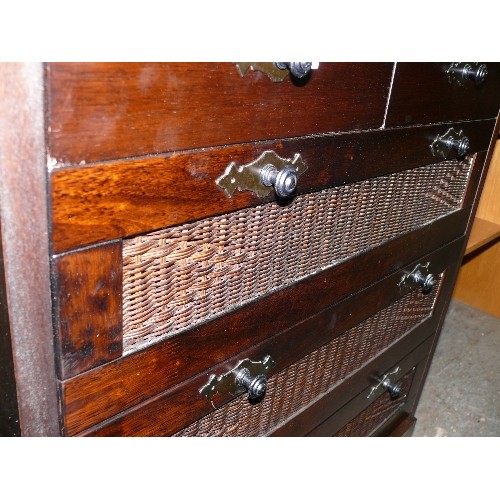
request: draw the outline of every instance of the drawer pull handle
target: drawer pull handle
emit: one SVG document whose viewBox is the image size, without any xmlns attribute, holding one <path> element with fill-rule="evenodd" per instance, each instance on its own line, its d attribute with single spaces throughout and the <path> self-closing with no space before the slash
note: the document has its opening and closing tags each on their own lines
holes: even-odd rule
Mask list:
<svg viewBox="0 0 500 500">
<path fill-rule="evenodd" d="M 455 150 L 458 156 L 464 156 L 469 149 L 469 139 L 464 134 L 462 130 L 456 132 L 452 127 L 444 134 L 436 137 L 431 146 L 431 149 L 434 156 L 439 156 L 446 158 L 452 150 Z"/>
<path fill-rule="evenodd" d="M 267 384 L 267 379 L 265 375 L 260 375 L 252 376 L 250 372 L 247 368 L 242 368 L 237 374 L 235 380 L 236 384 L 246 389 L 248 393 L 248 400 L 253 401 L 259 399 L 264 396 L 266 390 Z"/>
<path fill-rule="evenodd" d="M 424 264 L 417 264 L 410 272 L 406 271 L 398 285 L 404 289 L 402 290 L 411 290 L 416 284 L 422 286 L 422 291 L 426 294 L 430 292 L 436 283 L 436 277 L 430 270 L 431 264 L 428 262 Z"/>
<path fill-rule="evenodd" d="M 282 198 L 288 198 L 294 193 L 299 176 L 306 171 L 308 167 L 305 164 L 300 154 L 296 153 L 293 159 L 282 158 L 272 151 L 266 151 L 254 161 L 245 165 L 237 166 L 235 162 L 231 162 L 220 177 L 216 180 L 216 184 L 223 189 L 230 198 L 236 190 L 243 191 L 247 190 L 252 192 L 259 197 L 263 197 L 269 194 L 274 190 L 277 197 Z"/>
<path fill-rule="evenodd" d="M 389 392 L 390 396 L 394 399 L 400 396 L 402 391 L 402 386 L 399 384 L 392 382 L 389 378 L 385 378 L 387 379 L 383 380 L 381 386 Z"/>
<path fill-rule="evenodd" d="M 253 71 L 259 71 L 265 74 L 274 82 L 282 82 L 290 72 L 295 79 L 302 79 L 309 75 L 312 69 L 316 69 L 319 65 L 318 63 L 306 62 L 237 62 L 235 64 L 241 76 L 244 77 L 249 67 Z"/>
<path fill-rule="evenodd" d="M 313 62 L 277 62 L 273 64 L 275 64 L 278 69 L 285 69 L 289 70 L 292 75 L 297 78 L 303 78 L 309 74 L 312 68 Z"/>
<path fill-rule="evenodd" d="M 259 400 L 264 396 L 267 386 L 267 372 L 276 365 L 271 356 L 267 355 L 260 361 L 253 361 L 249 359 L 245 359 L 241 361 L 231 370 L 219 376 L 212 374 L 209 379 L 207 384 L 201 388 L 199 392 L 210 400 L 218 393 L 238 395 L 248 391 L 248 401 L 253 402 Z"/>
<path fill-rule="evenodd" d="M 448 68 L 447 73 L 451 82 L 461 85 L 469 81 L 473 81 L 476 85 L 480 85 L 484 83 L 488 75 L 487 65 L 478 63 L 454 63 Z"/>
<path fill-rule="evenodd" d="M 424 293 L 429 293 L 432 289 L 436 282 L 435 276 L 431 273 L 427 274 L 428 275 L 423 274 L 420 270 L 417 270 L 411 274 L 413 279 L 417 284 L 421 285 Z"/>
<path fill-rule="evenodd" d="M 378 383 L 372 387 L 366 399 L 370 399 L 374 397 L 377 397 L 380 393 L 379 389 L 387 390 L 392 398 L 395 399 L 402 395 L 402 385 L 392 381 L 391 377 L 397 374 L 401 371 L 400 367 L 396 367 L 392 372 L 387 373 L 382 377 L 377 376 L 373 377 Z"/>
</svg>

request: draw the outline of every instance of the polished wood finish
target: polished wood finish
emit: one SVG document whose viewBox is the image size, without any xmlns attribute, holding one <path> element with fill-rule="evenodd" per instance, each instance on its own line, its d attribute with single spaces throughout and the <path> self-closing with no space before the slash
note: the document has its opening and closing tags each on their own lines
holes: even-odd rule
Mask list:
<svg viewBox="0 0 500 500">
<path fill-rule="evenodd" d="M 273 197 L 259 198 L 249 192 L 238 192 L 230 199 L 214 182 L 233 160 L 239 165 L 253 161 L 264 151 L 271 149 L 283 157 L 292 157 L 299 151 L 309 169 L 299 179 L 297 192 L 301 193 L 357 181 L 443 160 L 433 156 L 429 146 L 436 136 L 445 132 L 449 126 L 437 126 L 346 134 L 234 146 L 223 148 L 127 160 L 56 170 L 51 175 L 51 190 L 54 252 L 58 253 L 97 242 L 134 235 L 270 201 Z M 472 151 L 487 150 L 494 125 L 494 119 L 463 124 L 452 124 L 461 127 L 470 139 Z"/>
<path fill-rule="evenodd" d="M 44 139 L 43 78 L 42 65 L 34 63 L 1 63 L 0 68 L 0 206 L 4 268 L 7 293 L 9 320 L 21 433 L 25 436 L 59 435 L 58 405 L 53 344 L 49 260 L 46 154 Z"/>
<path fill-rule="evenodd" d="M 449 82 L 445 72 L 451 63 L 397 63 L 393 80 L 385 124 L 386 127 L 477 119 L 493 118 L 497 116 L 500 105 L 500 96 L 498 90 L 500 86 L 500 63 L 487 63 L 488 71 L 488 77 L 482 85 L 477 86 L 472 83 L 461 86 Z"/>
<path fill-rule="evenodd" d="M 46 66 L 49 126 L 48 141 L 50 155 L 57 163 L 72 164 L 180 150 L 322 133 L 375 128 L 382 126 L 393 66 L 389 63 L 322 63 L 305 82 L 293 83 L 289 77 L 280 83 L 272 82 L 264 73 L 249 71 L 243 78 L 233 63 L 51 63 Z"/>
<path fill-rule="evenodd" d="M 402 275 L 400 270 L 386 279 L 376 291 L 371 290 L 331 311 L 327 310 L 316 317 L 301 323 L 284 337 L 274 337 L 256 351 L 250 347 L 272 335 L 290 328 L 304 318 L 339 300 L 339 294 L 345 296 L 373 281 L 369 268 L 369 262 L 354 258 L 348 262 L 236 311 L 153 346 L 146 350 L 131 355 L 63 383 L 61 387 L 66 417 L 65 428 L 70 435 L 98 422 L 94 408 L 103 406 L 102 401 L 114 402 L 101 410 L 100 418 L 105 418 L 124 410 L 158 392 L 166 390 L 190 376 L 200 373 L 198 377 L 190 382 L 189 391 L 184 386 L 177 397 L 190 407 L 184 407 L 187 416 L 196 411 L 208 412 L 213 407 L 203 398 L 196 398 L 197 391 L 206 382 L 207 370 L 215 370 L 210 366 L 223 361 L 226 368 L 241 358 L 241 349 L 250 349 L 243 357 L 269 354 L 278 361 L 279 370 L 318 347 L 401 296 L 400 282 Z M 462 241 L 458 240 L 436 252 L 431 258 L 436 274 L 444 269 L 451 256 L 458 258 L 457 249 L 461 250 Z M 381 247 L 379 275 L 384 274 L 382 255 L 393 255 L 386 244 Z M 412 259 L 425 252 L 419 252 L 405 262 L 398 261 L 396 269 L 402 265 L 411 266 Z M 179 411 L 181 402 L 161 401 L 161 407 L 172 405 Z M 363 281 L 349 280 L 354 268 Z M 310 301 L 311 296 L 319 297 L 317 301 Z M 219 366 L 217 373 L 227 371 Z M 421 239 L 426 239 L 421 232 L 417 232 Z M 287 349 L 281 348 L 286 343 Z"/>
<path fill-rule="evenodd" d="M 63 380 L 122 356 L 122 246 L 120 240 L 77 252 L 69 253 L 54 258 L 56 288 L 55 315 L 57 320 L 59 375 Z"/>
</svg>

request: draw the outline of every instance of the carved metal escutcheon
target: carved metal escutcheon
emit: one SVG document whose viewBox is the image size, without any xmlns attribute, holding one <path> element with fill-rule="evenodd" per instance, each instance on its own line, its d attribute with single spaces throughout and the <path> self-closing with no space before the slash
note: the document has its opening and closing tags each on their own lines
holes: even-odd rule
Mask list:
<svg viewBox="0 0 500 500">
<path fill-rule="evenodd" d="M 377 395 L 379 389 L 382 388 L 385 390 L 388 390 L 391 395 L 391 397 L 395 398 L 401 395 L 401 386 L 393 382 L 390 377 L 396 375 L 401 371 L 400 367 L 396 367 L 394 370 L 386 374 L 382 377 L 374 377 L 377 382 L 377 384 L 371 388 L 371 390 L 366 399 L 370 399 L 376 395 Z"/>
<path fill-rule="evenodd" d="M 288 159 L 282 158 L 272 151 L 266 151 L 253 162 L 238 167 L 235 162 L 230 163 L 223 174 L 216 181 L 217 185 L 223 189 L 230 198 L 233 195 L 235 190 L 244 191 L 246 190 L 251 191 L 259 197 L 263 197 L 269 195 L 274 189 L 279 197 L 284 197 L 289 196 L 295 188 L 296 179 L 308 169 L 299 153 L 295 154 L 294 159 Z M 274 170 L 277 174 L 284 172 L 292 175 L 284 175 L 282 180 L 279 176 L 276 182 L 267 182 L 268 174 L 270 169 Z M 295 176 L 295 180 L 290 178 Z"/>
<path fill-rule="evenodd" d="M 268 355 L 261 361 L 253 361 L 249 359 L 245 359 L 239 362 L 237 366 L 228 372 L 218 376 L 214 374 L 210 376 L 208 383 L 201 388 L 199 392 L 210 400 L 218 393 L 229 393 L 235 395 L 245 392 L 246 388 L 239 384 L 237 378 L 238 374 L 243 370 L 247 370 L 250 377 L 257 377 L 260 375 L 265 375 L 277 363 Z"/>
<path fill-rule="evenodd" d="M 459 156 L 463 156 L 469 149 L 469 139 L 464 134 L 462 129 L 458 133 L 451 127 L 447 132 L 442 135 L 439 135 L 435 138 L 430 147 L 433 155 L 445 159 L 451 154 L 454 149 Z"/>
<path fill-rule="evenodd" d="M 289 73 L 289 71 L 287 68 L 281 69 L 276 66 L 274 62 L 237 62 L 235 64 L 242 78 L 246 73 L 249 67 L 253 71 L 259 71 L 265 74 L 274 82 L 280 82 L 284 80 Z"/>
</svg>

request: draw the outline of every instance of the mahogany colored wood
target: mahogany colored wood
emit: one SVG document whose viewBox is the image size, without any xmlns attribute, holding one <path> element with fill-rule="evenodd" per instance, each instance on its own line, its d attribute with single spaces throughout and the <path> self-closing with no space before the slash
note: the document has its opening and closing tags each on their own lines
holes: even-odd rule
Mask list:
<svg viewBox="0 0 500 500">
<path fill-rule="evenodd" d="M 82 167 L 67 168 L 53 171 L 51 175 L 51 191 L 54 252 L 58 253 L 93 243 L 130 236 L 270 201 L 274 197 L 259 198 L 249 192 L 238 192 L 230 199 L 214 182 L 232 161 L 240 165 L 253 161 L 266 150 L 274 150 L 282 157 L 291 158 L 299 151 L 309 169 L 299 179 L 297 192 L 301 193 L 344 184 L 436 162 L 443 159 L 433 157 L 429 146 L 437 135 L 443 134 L 450 126 L 439 126 L 345 134 L 242 145 L 216 149 L 118 161 Z M 463 130 L 470 139 L 470 152 L 487 149 L 494 125 L 494 119 L 462 124 L 450 124 Z"/>
<path fill-rule="evenodd" d="M 386 127 L 454 121 L 493 118 L 497 116 L 500 105 L 500 96 L 498 90 L 500 86 L 500 63 L 487 63 L 488 71 L 488 76 L 484 84 L 477 86 L 473 83 L 461 86 L 449 82 L 445 72 L 451 63 L 397 63 L 392 86 L 385 124 Z"/>
<path fill-rule="evenodd" d="M 382 275 L 387 267 L 394 263 L 396 252 L 392 252 L 388 246 L 380 246 L 379 265 L 375 276 L 369 268 L 370 263 L 356 258 L 254 303 L 151 347 L 69 380 L 61 384 L 62 397 L 65 405 L 65 428 L 70 435 L 96 423 L 96 408 L 107 405 L 101 409 L 100 419 L 112 416 L 162 391 L 169 389 L 186 378 L 202 372 L 277 333 L 286 329 L 355 291 L 362 288 Z M 308 335 L 299 327 L 296 340 L 286 340 L 287 350 L 282 350 L 283 343 L 271 344 L 266 351 L 271 350 L 280 362 L 281 367 L 292 362 L 285 356 L 302 356 L 329 340 L 332 336 L 331 328 L 348 328 L 352 321 L 374 312 L 401 294 L 398 285 L 401 278 L 399 273 L 386 282 L 387 294 L 381 293 L 364 297 L 361 302 L 352 302 L 344 316 L 340 313 L 333 317 L 328 313 L 315 319 L 319 322 L 308 327 Z M 432 262 L 436 269 L 443 269 L 460 241 L 444 247 L 432 257 Z M 402 262 L 398 260 L 391 273 L 426 252 L 419 252 Z M 410 248 L 400 241 L 399 249 Z M 389 262 L 384 262 L 384 255 L 390 255 Z M 204 401 L 204 410 L 212 408 Z M 352 275 L 355 268 L 357 272 L 358 280 Z M 315 301 L 310 301 L 311 296 L 318 297 Z M 421 232 L 420 239 L 426 240 Z M 359 303 L 366 304 L 362 309 Z M 189 405 L 194 404 L 191 397 Z"/>
<path fill-rule="evenodd" d="M 336 408 L 340 408 L 352 398 L 353 394 L 357 394 L 365 388 L 361 385 L 352 385 L 364 383 L 356 379 L 352 383 L 349 379 L 338 389 L 338 393 L 327 395 L 326 399 L 315 403 L 281 428 L 275 432 L 275 436 L 298 435 L 305 433 L 304 429 L 311 428 L 311 422 L 315 422 L 318 427 L 311 431 L 311 435 L 333 435 L 356 414 L 351 408 L 343 409 L 340 413 L 332 415 L 332 403 L 329 398 L 334 398 Z M 450 293 L 454 285 L 456 268 L 460 260 L 464 238 L 457 240 L 453 251 L 449 251 L 448 255 L 449 259 L 446 272 L 436 302 L 432 317 L 416 328 L 419 334 L 415 334 L 417 339 L 428 338 L 425 350 L 427 356 L 436 336 L 443 312 L 447 307 Z M 426 362 L 422 362 L 414 377 L 415 392 L 410 393 L 407 402 L 408 411 L 414 407 L 418 398 L 424 375 L 427 369 Z M 408 335 L 397 342 L 393 349 L 398 349 L 398 353 L 393 352 L 390 357 L 393 361 L 401 358 L 418 344 L 412 343 L 413 335 Z M 390 365 L 386 368 L 378 367 L 382 372 L 387 371 Z M 427 260 L 434 261 L 434 255 Z M 363 407 L 359 407 L 357 413 L 363 409 Z"/>
<path fill-rule="evenodd" d="M 242 79 L 234 63 L 51 63 L 46 66 L 49 126 L 48 137 L 50 154 L 57 162 L 73 164 L 170 151 L 330 132 L 378 128 L 382 125 L 393 67 L 393 63 L 322 63 L 304 83 L 295 84 L 289 77 L 280 83 L 272 82 L 264 73 L 249 71 Z"/>
<path fill-rule="evenodd" d="M 343 427 L 374 401 L 367 398 L 374 384 L 373 377 L 392 371 L 398 366 L 401 370 L 400 374 L 394 377 L 396 381 L 403 377 L 415 368 L 411 387 L 407 394 L 406 401 L 399 411 L 408 411 L 415 397 L 417 383 L 415 379 L 418 371 L 422 370 L 422 365 L 432 344 L 432 328 L 425 333 L 424 323 L 402 340 L 420 337 L 420 342 L 411 346 L 406 352 L 401 349 L 400 342 L 391 347 L 382 355 L 370 362 L 365 368 L 346 380 L 343 384 L 326 395 L 323 399 L 323 412 L 319 412 L 320 407 L 318 403 L 307 409 L 275 432 L 275 436 L 293 435 L 294 432 L 302 432 L 312 437 L 325 436 L 333 436 Z M 312 429 L 302 428 L 303 425 L 310 425 L 311 420 L 320 424 Z M 331 414 L 321 422 L 317 420 L 325 415 L 328 408 Z M 379 389 L 381 395 L 384 392 Z M 437 321 L 433 321 L 434 326 Z M 355 393 L 356 397 L 352 398 Z"/>
<path fill-rule="evenodd" d="M 44 139 L 43 74 L 41 63 L 1 63 L 0 69 L 0 210 L 4 266 L 11 340 L 16 382 L 16 387 L 21 433 L 25 436 L 59 435 L 57 388 L 55 378 L 55 368 L 51 308 L 48 229 L 46 151 Z"/>
<path fill-rule="evenodd" d="M 12 350 L 7 299 L 7 292 L 5 284 L 4 268 L 2 244 L 2 226 L 0 217 L 0 437 L 9 436 L 19 436 L 21 432 L 19 419 L 19 415 Z"/>
<path fill-rule="evenodd" d="M 86 435 L 167 435 L 175 432 L 231 400 L 232 396 L 218 397 L 211 404 L 205 397 L 200 395 L 199 390 L 207 382 L 208 374 L 223 374 L 235 367 L 242 358 L 262 359 L 264 355 L 270 355 L 276 362 L 276 366 L 268 373 L 271 375 L 285 368 L 367 318 L 399 299 L 405 292 L 398 286 L 402 272 L 398 271 L 378 283 L 298 324 L 206 371 L 173 389 L 162 394 L 85 432 Z M 456 253 L 460 242 L 456 242 L 433 254 L 421 258 L 431 260 L 436 273 L 442 272 L 450 259 L 458 260 Z M 422 341 L 422 329 L 420 334 L 411 338 L 418 343 Z M 432 332 L 431 323 L 426 321 L 425 331 Z M 407 266 L 412 269 L 413 263 Z"/>
<path fill-rule="evenodd" d="M 80 251 L 57 256 L 54 260 L 56 289 L 56 310 L 59 356 L 59 375 L 63 380 L 122 356 L 122 242 L 118 241 Z"/>
</svg>

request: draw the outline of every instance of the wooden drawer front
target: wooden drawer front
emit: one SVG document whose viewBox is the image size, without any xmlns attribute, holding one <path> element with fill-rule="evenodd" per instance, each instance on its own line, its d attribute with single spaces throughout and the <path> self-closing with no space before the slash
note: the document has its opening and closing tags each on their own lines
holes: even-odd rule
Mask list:
<svg viewBox="0 0 500 500">
<path fill-rule="evenodd" d="M 461 161 L 454 160 L 421 167 L 297 197 L 293 202 L 285 206 L 272 203 L 140 236 L 123 242 L 123 344 L 125 355 L 158 341 L 286 286 L 433 221 L 461 207 L 471 171 L 472 157 Z"/>
<path fill-rule="evenodd" d="M 473 81 L 468 81 L 461 84 L 451 82 L 446 71 L 452 63 L 397 63 L 393 81 L 385 125 L 389 127 L 413 124 L 424 124 L 450 121 L 483 119 L 497 116 L 500 108 L 500 63 L 487 63 L 488 75 L 484 83 L 477 85 Z"/>
<path fill-rule="evenodd" d="M 351 365 L 342 367 L 330 366 L 332 372 L 322 384 L 336 383 L 336 377 L 344 376 L 367 357 L 376 356 L 377 350 L 401 335 L 404 328 L 419 323 L 410 333 L 396 341 L 398 351 L 393 359 L 400 359 L 433 330 L 442 310 L 443 301 L 438 297 L 451 295 L 452 277 L 463 247 L 463 238 L 459 238 L 427 256 L 420 244 L 425 241 L 430 248 L 434 248 L 434 239 L 424 231 L 417 231 L 413 240 L 401 241 L 392 249 L 384 246 L 359 258 L 369 257 L 366 262 L 354 259 L 314 276 L 309 280 L 248 305 L 241 311 L 236 311 L 157 344 L 62 382 L 61 389 L 65 427 L 69 435 L 87 430 L 86 435 L 171 435 L 228 403 L 235 397 L 230 394 L 219 394 L 211 400 L 200 393 L 200 388 L 206 385 L 211 374 L 219 375 L 230 371 L 243 359 L 261 360 L 269 354 L 277 363 L 268 374 L 272 377 L 328 344 L 365 321 L 373 322 L 376 315 L 379 323 L 392 320 L 384 310 L 391 307 L 401 331 L 395 333 L 382 331 L 372 333 L 375 346 L 365 345 L 362 338 L 359 346 L 348 344 L 345 336 L 334 345 L 345 351 L 360 349 L 362 355 L 360 359 L 354 351 L 345 361 Z M 429 272 L 443 280 L 434 306 L 430 295 L 419 295 L 420 286 L 412 280 L 401 280 L 418 265 L 429 263 Z M 328 413 L 311 419 L 317 425 L 333 413 L 330 405 Z M 387 259 L 398 264 L 385 278 Z M 455 222 L 445 218 L 445 225 L 439 228 L 439 234 Z M 409 316 L 397 315 L 401 308 L 412 312 Z M 318 390 L 312 383 L 311 394 Z M 432 317 L 418 323 L 432 312 Z M 308 419 L 309 430 L 314 427 Z M 330 362 L 324 357 L 325 366 Z"/>
<path fill-rule="evenodd" d="M 175 435 L 180 436 L 255 436 L 266 435 L 323 394 L 327 392 L 403 336 L 432 314 L 439 283 L 430 294 L 424 294 L 419 290 L 414 290 L 402 298 L 303 358 L 269 379 L 266 395 L 262 402 L 254 405 L 248 403 L 246 393 L 205 417 L 195 422 Z"/>
<path fill-rule="evenodd" d="M 308 169 L 299 179 L 296 191 L 298 195 L 342 185 L 455 158 L 457 152 L 450 152 L 447 157 L 435 156 L 430 146 L 433 141 L 451 128 L 464 133 L 469 140 L 471 154 L 487 149 L 495 123 L 492 119 L 480 121 L 319 136 L 262 143 L 256 143 L 130 159 L 76 167 L 58 168 L 50 173 L 52 234 L 54 253 L 70 251 L 90 244 L 128 237 L 258 205 L 275 200 L 273 193 L 261 199 L 250 191 L 236 191 L 231 198 L 216 182 L 230 164 L 243 165 L 253 162 L 266 151 L 273 151 L 281 157 L 291 159 L 299 153 Z"/>
<path fill-rule="evenodd" d="M 413 381 L 414 373 L 413 369 L 404 375 L 397 383 L 401 385 L 401 391 L 402 395 L 396 398 L 392 397 L 389 392 L 385 392 L 380 396 L 335 434 L 336 437 L 365 437 L 371 434 L 404 406 L 407 400 L 407 396 Z"/>
<path fill-rule="evenodd" d="M 288 77 L 282 82 L 272 82 L 264 73 L 248 70 L 243 78 L 234 63 L 51 63 L 46 66 L 49 115 L 48 138 L 50 155 L 59 163 L 72 164 L 162 152 L 318 133 L 376 128 L 382 126 L 393 66 L 389 63 L 321 63 L 308 79 L 298 85 Z"/>
</svg>

